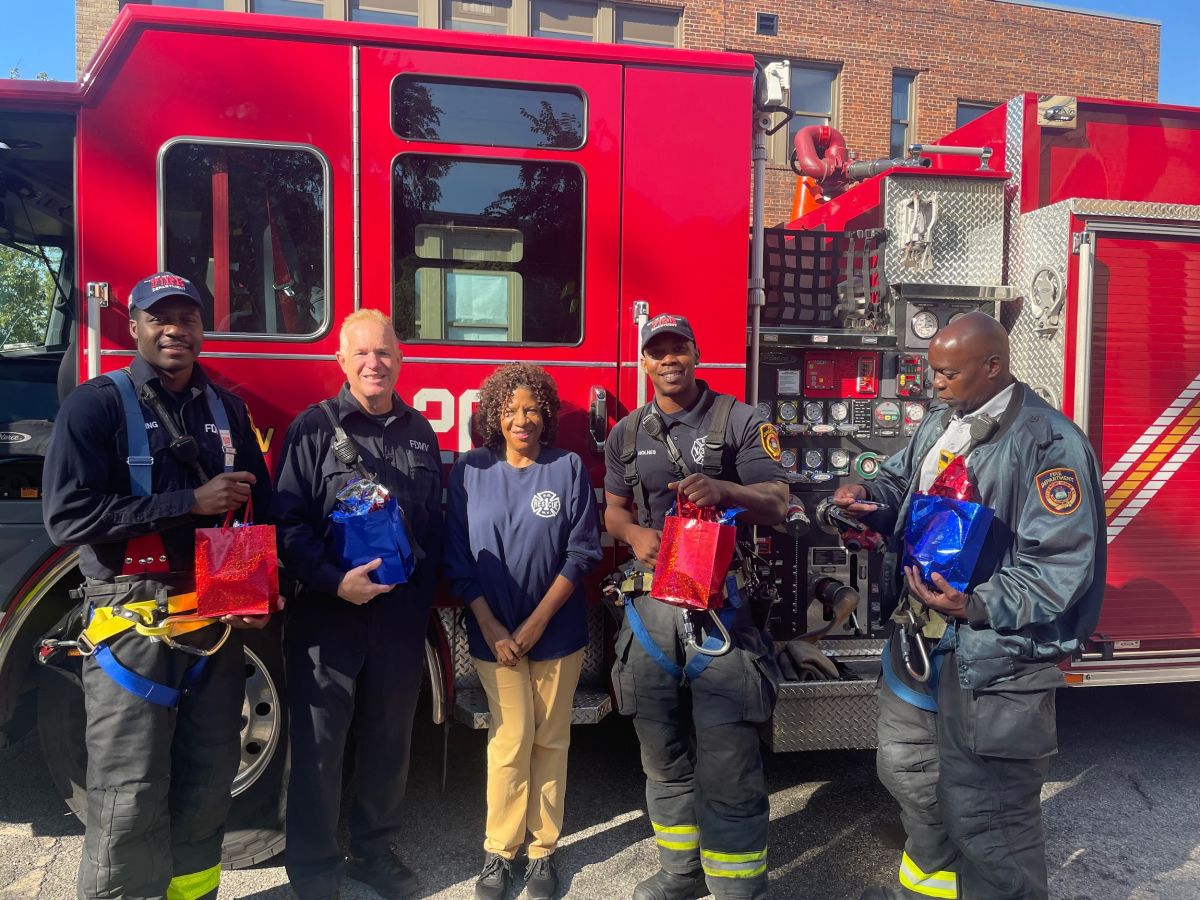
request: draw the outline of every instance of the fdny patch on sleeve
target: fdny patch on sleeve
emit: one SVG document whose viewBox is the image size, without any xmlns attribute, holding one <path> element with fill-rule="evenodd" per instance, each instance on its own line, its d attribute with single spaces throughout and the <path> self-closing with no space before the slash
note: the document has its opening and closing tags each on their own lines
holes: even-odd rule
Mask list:
<svg viewBox="0 0 1200 900">
<path fill-rule="evenodd" d="M 779 463 L 782 457 L 782 450 L 778 434 L 773 425 L 768 423 L 761 423 L 759 427 L 760 439 L 763 449 L 774 462 Z"/>
<path fill-rule="evenodd" d="M 1043 506 L 1052 514 L 1062 516 L 1071 514 L 1080 507 L 1082 500 L 1078 477 L 1075 471 L 1069 468 L 1052 468 L 1039 473 L 1035 480 L 1039 498 Z"/>
</svg>

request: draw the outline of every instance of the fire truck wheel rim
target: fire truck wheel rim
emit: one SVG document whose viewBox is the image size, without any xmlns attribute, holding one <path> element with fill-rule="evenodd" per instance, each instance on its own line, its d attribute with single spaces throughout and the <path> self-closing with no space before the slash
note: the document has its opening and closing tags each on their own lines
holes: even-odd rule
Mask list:
<svg viewBox="0 0 1200 900">
<path fill-rule="evenodd" d="M 247 647 L 245 651 L 247 673 L 240 740 L 240 758 L 239 769 L 232 786 L 232 796 L 237 797 L 251 787 L 269 765 L 277 749 L 282 721 L 279 713 L 281 700 L 273 679 L 260 657 Z"/>
</svg>

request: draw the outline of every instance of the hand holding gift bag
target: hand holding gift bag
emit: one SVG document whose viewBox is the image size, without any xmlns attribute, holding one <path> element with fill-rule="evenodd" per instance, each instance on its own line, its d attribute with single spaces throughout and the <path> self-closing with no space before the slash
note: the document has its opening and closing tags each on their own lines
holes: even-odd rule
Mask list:
<svg viewBox="0 0 1200 900">
<path fill-rule="evenodd" d="M 904 567 L 914 566 L 919 570 L 923 581 L 932 584 L 932 574 L 939 573 L 957 591 L 966 591 L 982 550 L 994 516 L 992 509 L 975 501 L 975 492 L 970 480 L 964 457 L 958 456 L 947 465 L 926 493 L 914 493 L 911 498 L 904 535 L 905 541 Z"/>
<path fill-rule="evenodd" d="M 337 496 L 337 503 L 331 515 L 335 545 L 344 566 L 349 569 L 380 559 L 382 564 L 368 574 L 376 584 L 394 585 L 407 583 L 415 567 L 416 553 L 403 512 L 385 488 L 366 479 L 350 481 Z"/>
<path fill-rule="evenodd" d="M 736 538 L 736 528 L 732 521 L 740 510 L 721 511 L 711 507 L 698 507 L 680 492 L 675 505 L 665 518 L 650 596 L 669 604 L 697 610 L 716 610 L 722 607 L 725 581 L 732 560 Z"/>
<path fill-rule="evenodd" d="M 279 594 L 279 579 L 275 527 L 271 525 L 253 525 L 252 503 L 247 502 L 244 523 L 234 523 L 232 509 L 227 515 L 223 527 L 196 529 L 195 576 L 197 600 L 197 615 L 201 617 L 240 616 L 263 616 L 271 614 L 275 609 Z"/>
</svg>

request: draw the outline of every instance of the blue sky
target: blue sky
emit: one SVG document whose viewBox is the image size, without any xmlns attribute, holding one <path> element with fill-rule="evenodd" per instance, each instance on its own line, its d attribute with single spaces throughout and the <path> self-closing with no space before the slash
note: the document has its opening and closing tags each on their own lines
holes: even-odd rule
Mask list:
<svg viewBox="0 0 1200 900">
<path fill-rule="evenodd" d="M 56 80 L 74 80 L 74 3 L 70 0 L 0 0 L 0 77 L 7 77 L 11 67 L 18 66 L 22 77 L 30 78 L 43 71 Z M 1080 2 L 1058 2 L 1051 5 L 1097 10 L 1153 19 L 1162 23 L 1160 98 L 1161 102 L 1200 106 L 1200 79 L 1196 75 L 1194 59 L 1200 39 L 1200 3 L 1195 0 L 1084 0 Z M 773 0 L 763 0 L 767 6 Z"/>
</svg>

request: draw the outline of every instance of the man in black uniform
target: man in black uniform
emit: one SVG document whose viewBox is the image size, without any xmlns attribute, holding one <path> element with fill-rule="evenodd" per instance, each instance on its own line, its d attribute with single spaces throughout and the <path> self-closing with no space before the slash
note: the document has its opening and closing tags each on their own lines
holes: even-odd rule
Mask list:
<svg viewBox="0 0 1200 900">
<path fill-rule="evenodd" d="M 635 887 L 634 900 L 683 900 L 705 894 L 705 882 L 716 898 L 758 898 L 766 895 L 768 808 L 756 725 L 769 720 L 775 700 L 774 665 L 769 642 L 753 622 L 748 605 L 735 586 L 727 592 L 728 611 L 721 614 L 734 643 L 732 651 L 717 657 L 699 656 L 685 641 L 681 609 L 650 597 L 650 577 L 657 557 L 663 521 L 679 491 L 699 506 L 746 509 L 737 520 L 744 524 L 775 524 L 785 517 L 788 493 L 774 428 L 751 407 L 714 392 L 694 376 L 699 356 L 691 326 L 682 316 L 660 315 L 648 322 L 641 333 L 642 367 L 654 386 L 654 401 L 618 422 L 607 442 L 605 528 L 630 546 L 637 560 L 623 587 L 626 614 L 617 641 L 613 678 L 621 713 L 633 716 L 647 779 L 647 804 L 659 851 L 661 870 Z"/>
<path fill-rule="evenodd" d="M 285 862 L 290 881 L 301 900 L 336 897 L 343 867 L 337 841 L 345 743 L 352 729 L 355 740 L 356 801 L 350 824 L 349 876 L 370 885 L 387 898 L 407 897 L 417 891 L 417 877 L 396 857 L 391 835 L 402 823 L 401 807 L 408 770 L 412 725 L 422 674 L 425 638 L 442 539 L 440 451 L 431 424 L 393 393 L 402 359 L 391 322 L 376 310 L 360 310 L 343 321 L 337 359 L 348 381 L 334 399 L 309 407 L 289 427 L 277 480 L 276 504 L 282 559 L 302 588 L 287 616 L 285 639 L 291 722 L 291 778 L 288 791 Z M 376 584 L 369 575 L 380 563 L 379 559 L 346 571 L 334 546 L 330 518 L 338 493 L 358 472 L 333 450 L 335 437 L 360 454 L 360 467 L 388 490 L 404 514 L 422 554 L 407 585 Z"/>
<path fill-rule="evenodd" d="M 893 531 L 893 546 L 901 545 L 912 492 L 927 490 L 948 461 L 963 455 L 980 500 L 996 513 L 970 584 L 960 592 L 936 572 L 927 584 L 914 566 L 903 573 L 905 592 L 898 606 L 879 691 L 878 768 L 881 780 L 899 803 L 907 837 L 896 886 L 870 888 L 862 900 L 917 900 L 927 897 L 978 900 L 1045 900 L 1048 892 L 1040 797 L 1050 758 L 1057 750 L 1054 692 L 1063 682 L 1057 663 L 1077 649 L 1097 623 L 1105 582 L 1105 529 L 1103 496 L 1096 459 L 1083 433 L 1010 373 L 1008 336 L 999 321 L 974 312 L 945 327 L 930 344 L 929 360 L 938 397 L 907 448 L 887 461 L 872 483 L 839 487 L 832 501 L 880 530 Z"/>
<path fill-rule="evenodd" d="M 156 630 L 167 613 L 182 613 L 173 598 L 192 592 L 195 528 L 220 524 L 220 517 L 250 500 L 265 513 L 270 506 L 269 477 L 242 400 L 212 383 L 195 361 L 203 341 L 200 295 L 191 283 L 170 273 L 158 273 L 138 283 L 129 298 L 130 331 L 139 352 L 128 369 L 97 377 L 73 390 L 59 411 L 44 471 L 46 528 L 58 545 L 78 545 L 85 600 L 84 650 L 96 649 L 83 660 L 82 677 L 86 709 L 88 816 L 77 887 L 81 898 L 211 898 L 217 895 L 224 824 L 238 763 L 245 674 L 242 641 L 228 627 L 261 627 L 267 616 L 173 626 L 153 640 L 144 630 Z"/>
</svg>

